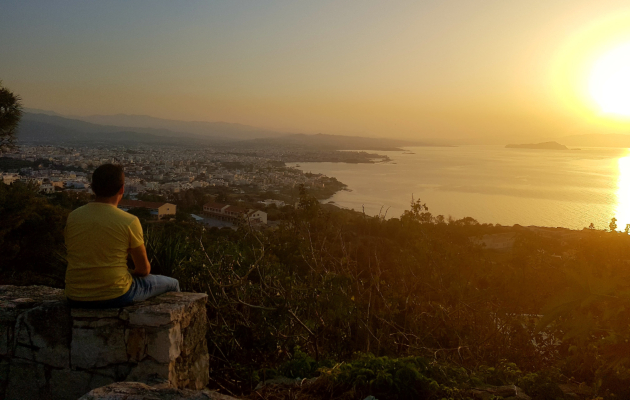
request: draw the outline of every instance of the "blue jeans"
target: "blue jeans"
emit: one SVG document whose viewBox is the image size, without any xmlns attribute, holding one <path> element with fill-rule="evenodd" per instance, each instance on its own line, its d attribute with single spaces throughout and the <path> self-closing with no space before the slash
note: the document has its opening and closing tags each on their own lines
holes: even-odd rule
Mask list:
<svg viewBox="0 0 630 400">
<path fill-rule="evenodd" d="M 136 303 L 167 292 L 180 292 L 179 283 L 176 279 L 160 275 L 152 275 L 150 274 L 144 277 L 134 277 L 130 289 L 123 295 L 113 299 L 97 301 L 80 301 L 68 299 L 68 302 L 71 308 L 87 308 L 92 309 L 121 308 Z"/>
</svg>

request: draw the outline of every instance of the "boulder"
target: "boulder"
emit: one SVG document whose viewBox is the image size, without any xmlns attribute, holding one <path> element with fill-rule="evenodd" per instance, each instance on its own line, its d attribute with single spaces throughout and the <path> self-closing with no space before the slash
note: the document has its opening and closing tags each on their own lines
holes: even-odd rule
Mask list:
<svg viewBox="0 0 630 400">
<path fill-rule="evenodd" d="M 114 383 L 91 391 L 78 400 L 234 400 L 236 398 L 207 390 L 194 390 L 154 387 L 138 382 L 126 382 L 122 383 Z"/>
<path fill-rule="evenodd" d="M 514 385 L 506 385 L 504 386 L 487 386 L 475 388 L 470 391 L 470 395 L 475 399 L 482 400 L 487 400 L 501 398 L 508 400 L 531 400 L 531 397 L 526 394 L 518 387 Z"/>
</svg>

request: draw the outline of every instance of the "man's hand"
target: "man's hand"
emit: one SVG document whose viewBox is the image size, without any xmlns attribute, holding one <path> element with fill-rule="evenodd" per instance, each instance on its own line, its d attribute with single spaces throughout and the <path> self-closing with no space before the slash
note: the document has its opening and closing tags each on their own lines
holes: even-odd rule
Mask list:
<svg viewBox="0 0 630 400">
<path fill-rule="evenodd" d="M 149 275 L 151 268 L 150 263 L 147 256 L 145 245 L 141 245 L 135 248 L 129 249 L 135 268 L 132 272 L 132 275 L 142 277 Z"/>
</svg>

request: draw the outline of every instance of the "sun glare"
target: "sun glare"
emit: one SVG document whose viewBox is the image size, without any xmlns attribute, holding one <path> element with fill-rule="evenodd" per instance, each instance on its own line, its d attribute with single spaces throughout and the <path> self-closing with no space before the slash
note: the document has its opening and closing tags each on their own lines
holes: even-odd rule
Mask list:
<svg viewBox="0 0 630 400">
<path fill-rule="evenodd" d="M 592 70 L 589 82 L 589 92 L 604 113 L 630 117 L 630 43 L 626 43 L 605 54 L 595 64 Z"/>
<path fill-rule="evenodd" d="M 630 155 L 618 159 L 618 169 L 619 171 L 616 196 L 617 198 L 617 203 L 615 209 L 615 217 L 617 220 L 618 229 L 621 230 L 625 228 L 626 224 L 630 224 Z"/>
</svg>

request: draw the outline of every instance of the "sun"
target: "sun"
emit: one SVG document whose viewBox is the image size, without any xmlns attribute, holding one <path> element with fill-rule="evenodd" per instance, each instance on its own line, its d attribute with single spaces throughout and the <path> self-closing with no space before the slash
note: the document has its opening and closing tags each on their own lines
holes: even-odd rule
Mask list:
<svg viewBox="0 0 630 400">
<path fill-rule="evenodd" d="M 630 42 L 617 47 L 601 56 L 594 64 L 590 74 L 589 85 L 589 92 L 603 113 L 619 116 L 630 117 Z"/>
</svg>

